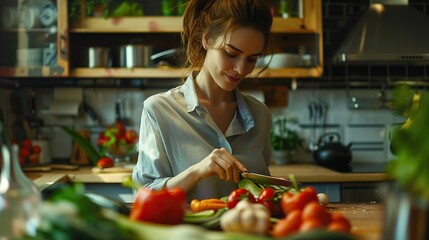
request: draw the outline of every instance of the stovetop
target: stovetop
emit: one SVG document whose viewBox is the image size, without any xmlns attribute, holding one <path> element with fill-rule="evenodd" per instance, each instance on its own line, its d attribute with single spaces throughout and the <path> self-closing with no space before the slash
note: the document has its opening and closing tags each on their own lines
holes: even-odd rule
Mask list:
<svg viewBox="0 0 429 240">
<path fill-rule="evenodd" d="M 386 168 L 387 162 L 353 162 L 353 161 L 346 166 L 342 166 L 328 167 L 329 168 L 336 171 L 344 173 L 384 173 Z"/>
<path fill-rule="evenodd" d="M 352 162 L 348 165 L 350 165 L 350 172 L 355 173 L 384 173 L 386 168 L 387 162 Z"/>
</svg>

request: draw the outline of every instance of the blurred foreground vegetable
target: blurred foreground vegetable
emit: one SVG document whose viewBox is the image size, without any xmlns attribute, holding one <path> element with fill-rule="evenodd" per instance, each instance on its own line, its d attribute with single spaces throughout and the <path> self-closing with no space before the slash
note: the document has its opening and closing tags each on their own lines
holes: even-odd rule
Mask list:
<svg viewBox="0 0 429 240">
<path fill-rule="evenodd" d="M 393 129 L 391 133 L 391 148 L 394 152 L 396 157 L 390 161 L 386 172 L 395 179 L 400 187 L 404 190 L 419 198 L 424 198 L 427 202 L 429 199 L 429 190 L 428 186 L 429 180 L 429 157 L 429 135 L 427 134 L 429 131 L 429 99 L 427 95 L 416 91 L 407 86 L 399 86 L 395 88 L 394 97 L 394 102 L 393 107 L 395 112 L 403 114 L 407 119 L 403 125 Z"/>
<path fill-rule="evenodd" d="M 152 190 L 144 187 L 140 187 L 137 192 L 130 216 L 130 219 L 135 220 L 155 223 L 159 223 L 173 225 L 182 223 L 185 211 L 186 203 L 186 193 L 182 189 L 176 188 L 172 189 Z"/>
</svg>

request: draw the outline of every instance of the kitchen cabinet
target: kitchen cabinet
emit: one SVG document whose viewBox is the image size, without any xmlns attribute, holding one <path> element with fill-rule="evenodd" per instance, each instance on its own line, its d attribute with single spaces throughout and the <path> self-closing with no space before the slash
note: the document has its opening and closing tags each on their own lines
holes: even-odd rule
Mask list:
<svg viewBox="0 0 429 240">
<path fill-rule="evenodd" d="M 178 67 L 143 67 L 129 68 L 119 67 L 112 58 L 108 67 L 89 68 L 85 64 L 89 47 L 99 47 L 110 48 L 113 58 L 115 54 L 114 48 L 136 40 L 142 44 L 153 45 L 156 50 L 161 51 L 178 47 L 180 43 L 180 33 L 182 29 L 182 16 L 150 16 L 110 18 L 106 19 L 102 17 L 88 17 L 82 16 L 70 26 L 70 50 L 72 54 L 70 64 L 70 76 L 76 78 L 175 78 L 183 76 L 184 70 Z M 260 76 L 264 78 L 284 78 L 321 77 L 323 70 L 323 49 L 321 0 L 299 0 L 301 16 L 284 18 L 275 16 L 272 31 L 275 48 L 281 50 L 293 49 L 300 54 L 308 54 L 314 57 L 313 64 L 307 67 L 281 68 L 277 69 L 268 69 Z"/>
<path fill-rule="evenodd" d="M 46 77 L 69 76 L 68 42 L 68 23 L 67 8 L 67 1 L 29 0 L 24 1 L 20 0 L 7 0 L 0 3 L 1 18 L 0 21 L 0 39 L 2 39 L 0 46 L 0 77 Z"/>
</svg>

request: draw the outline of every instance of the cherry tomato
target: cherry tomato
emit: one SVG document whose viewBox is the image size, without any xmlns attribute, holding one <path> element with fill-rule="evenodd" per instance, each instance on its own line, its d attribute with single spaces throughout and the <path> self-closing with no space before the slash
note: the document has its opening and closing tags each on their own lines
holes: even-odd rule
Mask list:
<svg viewBox="0 0 429 240">
<path fill-rule="evenodd" d="M 128 144 L 131 144 L 136 143 L 138 139 L 138 135 L 136 131 L 132 129 L 128 129 L 130 130 L 127 130 L 125 134 L 125 138 Z"/>
<path fill-rule="evenodd" d="M 347 224 L 343 222 L 339 222 L 333 221 L 327 226 L 327 230 L 329 231 L 340 232 L 346 233 L 350 233 L 351 229 L 350 225 Z"/>
<path fill-rule="evenodd" d="M 39 154 L 31 154 L 28 159 L 30 163 L 38 163 L 39 161 Z"/>
<path fill-rule="evenodd" d="M 252 203 L 256 202 L 255 198 L 252 193 L 250 193 L 247 189 L 241 188 L 240 188 L 231 192 L 228 197 L 227 202 L 227 207 L 230 209 L 234 208 L 241 200 L 246 199 L 250 202 Z"/>
<path fill-rule="evenodd" d="M 299 229 L 299 231 L 303 232 L 315 229 L 322 228 L 324 227 L 323 223 L 320 221 L 316 219 L 309 219 L 311 220 L 303 221 Z"/>
<path fill-rule="evenodd" d="M 42 153 L 41 152 L 41 147 L 37 145 L 33 145 L 32 148 L 32 152 L 36 154 Z"/>
<path fill-rule="evenodd" d="M 24 158 L 24 159 L 29 157 L 31 154 L 30 150 L 27 148 L 20 148 L 19 151 L 19 156 Z"/>
<path fill-rule="evenodd" d="M 334 223 L 342 226 L 344 228 L 342 229 L 348 230 L 349 233 L 351 229 L 351 224 L 349 220 L 346 217 L 339 213 L 333 212 L 331 214 L 331 223 L 328 225 L 334 224 Z M 329 230 L 329 225 L 328 228 Z"/>
<path fill-rule="evenodd" d="M 327 226 L 331 221 L 331 213 L 327 211 L 328 210 L 317 201 L 310 201 L 304 208 L 302 214 L 302 219 L 304 222 L 310 220 L 316 220 L 320 222 L 323 226 Z"/>
<path fill-rule="evenodd" d="M 29 139 L 24 139 L 23 141 L 22 139 L 21 146 L 21 147 L 29 149 L 31 149 L 32 145 L 32 141 Z"/>
<path fill-rule="evenodd" d="M 258 197 L 257 202 L 262 204 L 266 206 L 267 208 L 271 210 L 274 209 L 274 200 L 276 191 L 272 188 L 264 188 L 261 192 Z"/>
<path fill-rule="evenodd" d="M 99 159 L 97 163 L 97 167 L 102 168 L 100 169 L 112 167 L 114 166 L 114 160 L 108 157 L 103 157 Z"/>
<path fill-rule="evenodd" d="M 284 216 L 280 203 L 281 196 L 279 192 L 272 188 L 264 188 L 261 192 L 258 197 L 257 202 L 262 204 L 268 208 L 270 210 L 271 216 L 281 218 L 285 217 Z"/>
<path fill-rule="evenodd" d="M 301 223 L 301 210 L 295 210 L 279 221 L 273 226 L 272 236 L 275 237 L 282 237 L 290 235 L 298 231 L 300 227 Z"/>
<path fill-rule="evenodd" d="M 311 187 L 307 187 L 297 193 L 293 193 L 289 192 L 283 194 L 281 200 L 281 206 L 285 215 L 286 215 L 294 210 L 298 209 L 302 210 L 308 202 L 314 201 L 318 201 L 317 194 L 316 190 L 315 189 Z"/>
</svg>

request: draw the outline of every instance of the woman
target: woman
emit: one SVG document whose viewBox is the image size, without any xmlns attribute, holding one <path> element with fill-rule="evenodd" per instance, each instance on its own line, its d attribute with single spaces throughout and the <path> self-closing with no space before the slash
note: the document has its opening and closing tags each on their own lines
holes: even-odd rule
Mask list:
<svg viewBox="0 0 429 240">
<path fill-rule="evenodd" d="M 188 200 L 210 198 L 219 198 L 227 195 L 236 188 L 240 178 L 239 171 L 248 171 L 269 174 L 268 166 L 271 159 L 271 151 L 269 139 L 269 133 L 271 125 L 271 114 L 266 106 L 254 98 L 240 92 L 237 88 L 240 82 L 254 70 L 258 57 L 266 53 L 268 47 L 272 18 L 270 11 L 263 0 L 190 0 L 184 14 L 182 40 L 186 50 L 189 69 L 198 69 L 200 71 L 192 72 L 183 84 L 166 92 L 152 96 L 145 100 L 142 115 L 141 124 L 138 162 L 133 172 L 133 180 L 144 186 L 155 189 L 179 187 L 186 191 Z"/>
</svg>

